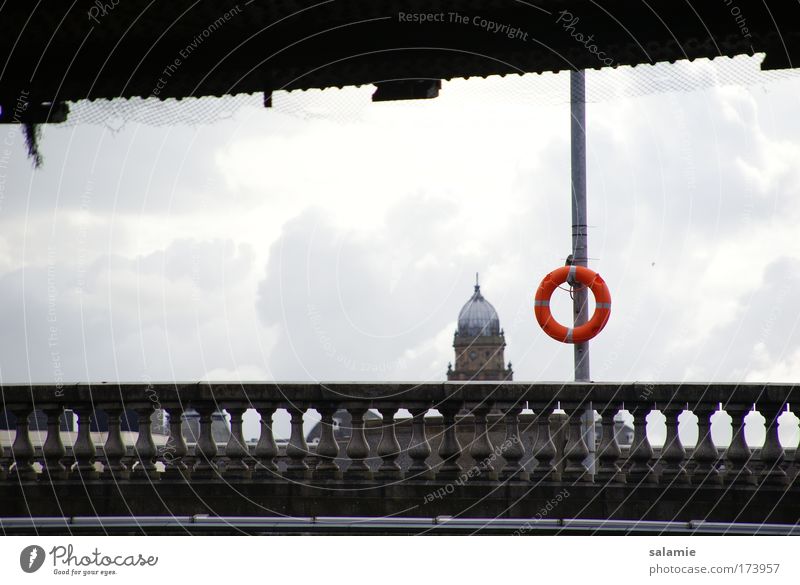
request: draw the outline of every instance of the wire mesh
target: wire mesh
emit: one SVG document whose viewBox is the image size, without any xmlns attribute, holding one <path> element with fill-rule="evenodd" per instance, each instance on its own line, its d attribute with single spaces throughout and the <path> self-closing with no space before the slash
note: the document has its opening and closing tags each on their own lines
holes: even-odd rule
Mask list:
<svg viewBox="0 0 800 585">
<path fill-rule="evenodd" d="M 764 54 L 719 58 L 614 68 L 587 71 L 587 102 L 594 103 L 674 92 L 691 92 L 726 86 L 765 87 L 773 83 L 796 79 L 800 73 L 794 69 L 762 71 L 760 67 Z M 83 100 L 70 104 L 70 115 L 65 125 L 95 124 L 118 130 L 130 122 L 154 126 L 211 124 L 233 117 L 242 107 L 263 108 L 263 97 L 260 93 L 234 96 L 174 99 L 142 98 L 103 100 Z M 442 91 L 450 100 L 473 99 L 478 94 L 512 103 L 521 102 L 537 105 L 557 105 L 569 102 L 569 76 L 567 72 L 483 78 L 460 79 L 444 82 Z M 358 88 L 277 92 L 273 98 L 274 111 L 303 119 L 321 119 L 341 123 L 362 122 L 370 105 L 369 95 L 374 91 L 372 85 Z"/>
</svg>

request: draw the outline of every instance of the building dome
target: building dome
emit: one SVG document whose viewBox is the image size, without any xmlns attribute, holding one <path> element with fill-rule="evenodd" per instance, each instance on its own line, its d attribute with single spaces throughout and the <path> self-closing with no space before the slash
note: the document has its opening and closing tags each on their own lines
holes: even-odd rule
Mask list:
<svg viewBox="0 0 800 585">
<path fill-rule="evenodd" d="M 460 311 L 458 319 L 458 335 L 465 337 L 490 336 L 496 336 L 500 335 L 500 331 L 499 318 L 495 309 L 482 295 L 480 291 L 480 286 L 476 283 L 473 295 Z"/>
</svg>

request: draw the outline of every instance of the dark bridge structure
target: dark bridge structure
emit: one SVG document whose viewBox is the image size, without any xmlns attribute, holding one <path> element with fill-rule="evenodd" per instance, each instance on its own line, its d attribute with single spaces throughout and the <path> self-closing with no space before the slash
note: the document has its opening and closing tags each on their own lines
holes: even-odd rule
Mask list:
<svg viewBox="0 0 800 585">
<path fill-rule="evenodd" d="M 790 68 L 800 61 L 800 4 L 783 0 L 750 0 L 694 2 L 623 0 L 429 0 L 219 0 L 214 2 L 129 0 L 111 1 L 77 0 L 73 2 L 4 2 L 0 8 L 0 104 L 3 108 L 0 121 L 46 122 L 66 119 L 65 102 L 81 100 L 141 97 L 176 98 L 218 96 L 263 92 L 268 105 L 274 91 L 378 84 L 377 100 L 434 97 L 442 80 L 480 76 L 534 73 L 765 53 L 764 68 Z M 13 115 L 19 99 L 29 106 Z"/>
<path fill-rule="evenodd" d="M 778 417 L 800 402 L 800 388 L 791 385 L 657 384 L 458 383 L 194 384 L 3 385 L 3 405 L 17 418 L 12 442 L 0 460 L 0 525 L 6 533 L 89 532 L 384 532 L 682 532 L 740 532 L 793 533 L 800 518 L 800 466 L 795 445 L 781 445 Z M 587 466 L 587 447 L 581 434 L 581 417 L 589 400 L 600 416 L 602 431 L 593 472 Z M 721 409 L 730 414 L 732 439 L 726 449 L 717 448 L 711 437 L 711 417 Z M 766 441 L 756 450 L 745 440 L 745 417 L 755 409 L 765 418 Z M 634 444 L 621 450 L 614 431 L 614 416 L 623 409 L 634 415 Z M 156 447 L 149 424 L 155 406 L 169 413 L 171 436 L 165 445 Z M 120 412 L 131 407 L 140 415 L 136 444 L 125 446 L 119 428 Z M 190 407 L 200 413 L 200 434 L 195 445 L 187 445 L 180 431 L 181 414 Z M 231 437 L 225 446 L 212 441 L 211 416 L 222 407 L 230 415 Z M 58 424 L 65 407 L 74 410 L 78 419 L 77 435 L 68 456 Z M 666 440 L 656 451 L 648 440 L 648 416 L 657 409 L 666 417 Z M 698 416 L 697 445 L 681 444 L 678 416 L 687 409 Z M 291 436 L 286 446 L 279 446 L 272 431 L 273 417 L 280 408 L 291 414 Z M 33 445 L 27 421 L 34 411 L 42 411 L 48 420 L 46 438 L 39 450 Z M 242 415 L 253 408 L 262 422 L 258 444 L 246 444 L 242 431 Z M 353 417 L 349 440 L 342 446 L 334 439 L 333 414 L 343 408 Z M 318 444 L 308 446 L 302 426 L 310 408 L 319 412 L 323 427 Z M 101 443 L 94 443 L 90 421 L 100 411 L 108 417 L 109 430 Z M 367 430 L 363 417 L 370 408 L 382 416 L 378 426 Z M 410 440 L 399 443 L 396 427 L 411 424 Z M 434 429 L 428 415 L 434 408 L 442 414 Z M 409 421 L 396 418 L 401 408 L 412 415 Z"/>
<path fill-rule="evenodd" d="M 800 477 L 796 446 L 780 444 L 778 417 L 800 403 L 800 388 L 787 384 L 446 383 L 218 384 L 214 383 L 31 385 L 2 385 L 2 407 L 17 423 L 0 455 L 0 527 L 5 533 L 331 532 L 566 532 L 793 533 L 800 519 Z M 268 107 L 275 91 L 376 84 L 375 100 L 436 97 L 442 80 L 480 76 L 534 73 L 765 53 L 764 68 L 790 68 L 800 60 L 800 3 L 781 0 L 678 2 L 671 0 L 430 0 L 222 0 L 26 2 L 11 1 L 0 4 L 0 122 L 34 124 L 65 121 L 69 102 L 87 99 L 209 97 L 261 92 Z M 587 447 L 580 434 L 580 418 L 590 401 L 601 418 L 602 432 L 593 471 L 586 467 Z M 732 443 L 722 450 L 711 441 L 711 417 L 721 409 L 732 417 Z M 755 408 L 766 419 L 764 445 L 755 450 L 745 441 L 745 416 Z M 633 414 L 635 434 L 630 449 L 617 444 L 613 416 L 623 409 Z M 154 405 L 170 416 L 171 436 L 166 446 L 157 446 L 150 426 Z M 648 415 L 658 409 L 666 418 L 666 444 L 655 450 L 647 438 Z M 695 446 L 680 443 L 678 416 L 687 409 L 698 417 L 699 438 Z M 213 442 L 211 417 L 221 408 L 230 415 L 231 438 L 224 446 Z M 180 433 L 181 416 L 190 407 L 200 414 L 200 437 L 189 446 Z M 261 416 L 261 434 L 255 446 L 244 442 L 241 417 L 250 408 Z M 291 437 L 285 446 L 275 440 L 271 424 L 278 409 L 291 413 Z M 307 445 L 302 424 L 310 408 L 322 415 L 322 432 L 318 444 Z M 133 445 L 124 444 L 119 417 L 129 408 L 139 413 L 138 435 Z M 333 415 L 342 408 L 351 414 L 352 430 L 345 446 L 334 437 Z M 74 444 L 65 445 L 58 425 L 66 408 L 76 412 L 78 423 Z M 48 420 L 44 439 L 36 445 L 27 421 L 36 410 Z M 92 418 L 105 415 L 109 430 L 99 442 L 92 434 Z M 368 427 L 363 416 L 370 410 L 381 413 L 380 425 Z M 411 425 L 410 440 L 400 443 L 396 429 Z M 442 416 L 435 426 L 426 414 L 435 408 Z M 410 421 L 396 418 L 401 409 L 413 415 Z"/>
</svg>

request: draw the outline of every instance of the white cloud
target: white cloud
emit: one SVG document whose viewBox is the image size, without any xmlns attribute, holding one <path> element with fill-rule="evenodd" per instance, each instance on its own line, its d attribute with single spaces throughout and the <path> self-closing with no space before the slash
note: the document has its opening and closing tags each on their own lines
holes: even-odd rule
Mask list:
<svg viewBox="0 0 800 585">
<path fill-rule="evenodd" d="M 0 222 L 0 294 L 4 300 L 0 361 L 3 379 L 51 380 L 54 371 L 46 344 L 48 264 L 57 264 L 59 331 L 71 377 L 138 379 L 144 369 L 153 379 L 256 376 L 284 379 L 441 379 L 452 354 L 452 322 L 470 293 L 474 271 L 480 271 L 485 295 L 499 310 L 517 380 L 570 379 L 573 348 L 552 342 L 537 328 L 529 305 L 542 276 L 562 263 L 570 248 L 568 106 L 537 102 L 525 83 L 563 84 L 563 79 L 545 76 L 446 83 L 436 101 L 369 104 L 370 88 L 281 96 L 284 105 L 270 110 L 247 108 L 230 120 L 209 127 L 164 129 L 133 126 L 112 135 L 94 128 L 48 129 L 44 141 L 46 167 L 33 175 L 23 169 L 8 181 Z M 598 380 L 667 379 L 740 380 L 796 378 L 798 363 L 797 317 L 788 295 L 775 300 L 795 280 L 796 228 L 800 215 L 797 132 L 794 111 L 796 81 L 767 91 L 733 88 L 589 103 L 589 195 L 591 263 L 609 283 L 615 301 L 612 321 L 592 345 L 593 372 Z M 776 305 L 780 313 L 766 338 L 761 330 Z M 567 298 L 556 299 L 556 315 L 567 318 Z M 72 290 L 79 279 L 85 282 L 80 296 Z"/>
</svg>

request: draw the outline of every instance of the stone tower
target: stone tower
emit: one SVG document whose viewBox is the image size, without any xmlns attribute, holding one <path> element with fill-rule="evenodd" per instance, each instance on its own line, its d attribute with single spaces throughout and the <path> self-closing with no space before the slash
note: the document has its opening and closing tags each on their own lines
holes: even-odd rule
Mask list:
<svg viewBox="0 0 800 585">
<path fill-rule="evenodd" d="M 500 328 L 498 315 L 493 306 L 482 296 L 477 276 L 473 295 L 461 309 L 458 319 L 458 327 L 454 337 L 455 361 L 455 369 L 448 363 L 447 379 L 451 381 L 492 381 L 513 380 L 511 364 L 505 367 L 504 354 L 505 343 L 504 332 Z"/>
</svg>

